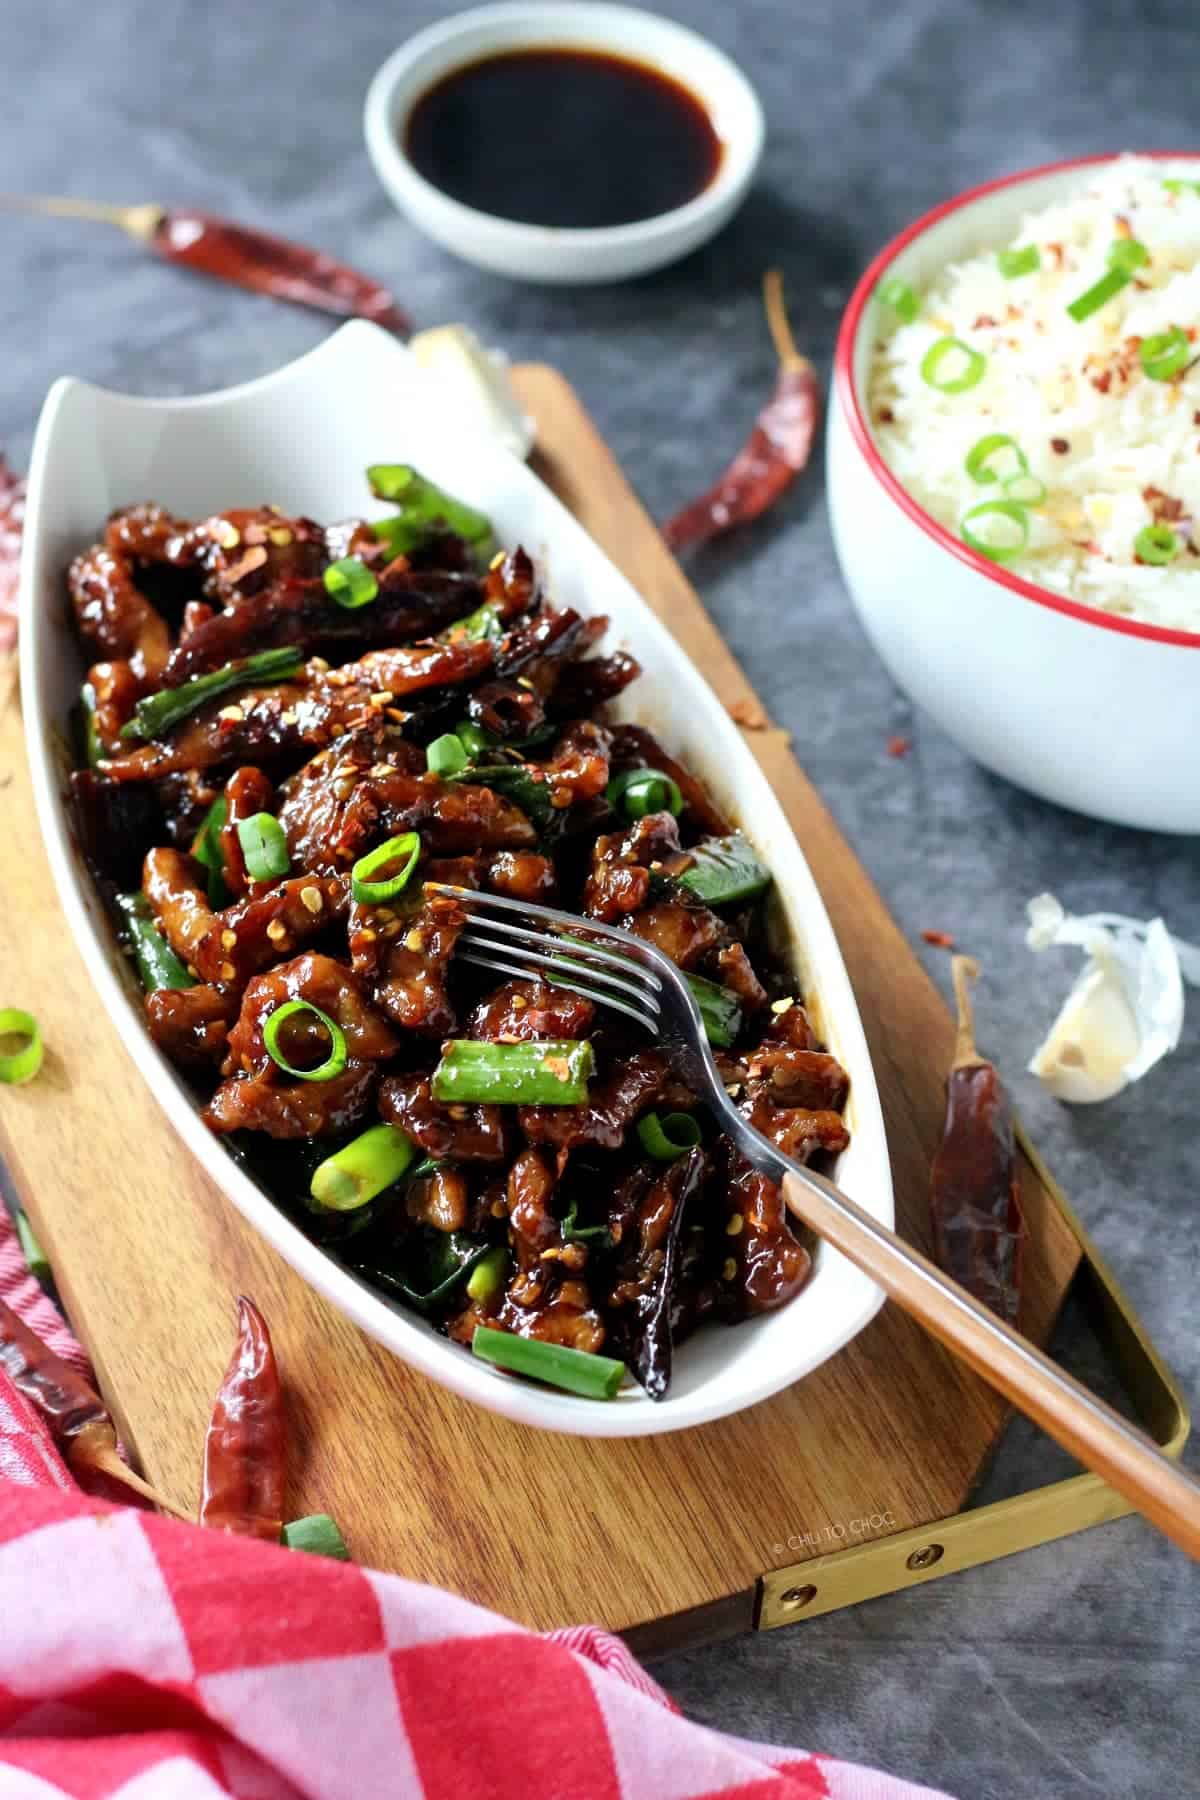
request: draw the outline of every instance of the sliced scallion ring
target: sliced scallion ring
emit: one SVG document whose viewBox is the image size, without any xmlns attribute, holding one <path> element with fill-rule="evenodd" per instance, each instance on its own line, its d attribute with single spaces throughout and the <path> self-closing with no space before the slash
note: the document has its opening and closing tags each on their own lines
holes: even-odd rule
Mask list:
<svg viewBox="0 0 1200 1800">
<path fill-rule="evenodd" d="M 1131 275 L 1139 268 L 1144 266 L 1150 261 L 1150 255 L 1144 244 L 1135 239 L 1116 239 L 1110 247 L 1107 259 L 1110 268 Z"/>
<path fill-rule="evenodd" d="M 904 324 L 913 323 L 920 314 L 921 300 L 909 283 L 898 277 L 891 277 L 883 282 L 878 289 L 878 296 L 881 302 L 892 308 Z"/>
<path fill-rule="evenodd" d="M 955 395 L 972 389 L 982 380 L 986 370 L 986 357 L 957 337 L 947 335 L 937 339 L 925 354 L 920 365 L 920 374 L 925 383 L 944 395 Z"/>
<path fill-rule="evenodd" d="M 1038 506 L 1046 499 L 1047 491 L 1045 484 L 1035 475 L 1026 468 L 1004 480 L 1002 486 L 1005 497 L 1024 506 Z"/>
<path fill-rule="evenodd" d="M 1028 543 L 1029 523 L 1025 507 L 1018 501 L 1006 498 L 983 501 L 963 514 L 960 525 L 963 541 L 976 552 L 998 563 L 1006 562 L 1022 553 Z M 990 535 L 986 537 L 974 528 L 974 521 L 982 524 L 985 520 L 990 522 Z"/>
<path fill-rule="evenodd" d="M 299 999 L 284 1002 L 266 1018 L 263 1028 L 263 1042 L 268 1054 L 278 1067 L 298 1079 L 310 1082 L 326 1082 L 341 1074 L 347 1066 L 348 1052 L 345 1035 L 336 1021 L 312 1003 Z M 288 1060 L 281 1043 L 281 1032 L 288 1020 L 297 1019 L 304 1015 L 314 1018 L 328 1035 L 330 1047 L 325 1061 L 313 1067 L 300 1067 Z"/>
<path fill-rule="evenodd" d="M 421 840 L 418 833 L 408 832 L 388 840 L 356 861 L 351 872 L 351 888 L 354 901 L 362 905 L 385 904 L 401 892 L 409 880 L 421 854 Z M 379 880 L 371 879 L 389 867 L 393 870 Z"/>
<path fill-rule="evenodd" d="M 997 255 L 997 265 L 999 273 L 1006 279 L 1014 279 L 1037 271 L 1040 267 L 1040 251 L 1036 245 L 1029 245 L 1016 248 L 1010 248 L 999 251 Z"/>
<path fill-rule="evenodd" d="M 679 786 L 670 776 L 659 770 L 642 767 L 623 771 L 610 781 L 606 789 L 606 800 L 614 809 L 623 811 L 629 820 L 637 820 L 655 812 L 668 811 L 678 818 L 683 809 L 683 798 Z"/>
<path fill-rule="evenodd" d="M 698 1145 L 701 1140 L 700 1125 L 690 1113 L 675 1112 L 664 1115 L 652 1111 L 637 1121 L 636 1131 L 642 1146 L 653 1159 L 664 1162 L 674 1161 Z"/>
<path fill-rule="evenodd" d="M 1150 379 L 1160 381 L 1170 380 L 1185 369 L 1192 356 L 1192 346 L 1186 332 L 1178 326 L 1172 326 L 1167 331 L 1145 337 L 1139 347 L 1139 358 L 1143 372 Z"/>
<path fill-rule="evenodd" d="M 332 563 L 323 573 L 323 584 L 327 592 L 337 605 L 349 611 L 372 603 L 378 596 L 378 582 L 361 558 L 351 556 Z"/>
<path fill-rule="evenodd" d="M 1134 540 L 1135 555 L 1142 563 L 1152 566 L 1164 566 L 1174 560 L 1181 547 L 1178 535 L 1167 525 L 1161 522 L 1146 526 L 1138 532 Z"/>
<path fill-rule="evenodd" d="M 1162 185 L 1165 190 L 1177 195 L 1192 194 L 1200 196 L 1200 181 L 1175 177 L 1163 179 Z"/>
<path fill-rule="evenodd" d="M 2 1008 L 0 1012 L 0 1039 L 15 1038 L 26 1040 L 16 1049 L 0 1055 L 0 1082 L 9 1085 L 21 1085 L 33 1079 L 41 1067 L 44 1055 L 44 1045 L 40 1029 L 32 1014 L 17 1008 Z"/>
<path fill-rule="evenodd" d="M 467 767 L 471 754 L 457 733 L 447 733 L 435 739 L 428 745 L 426 754 L 428 771 L 440 777 L 458 773 Z"/>
<path fill-rule="evenodd" d="M 1010 435 L 1003 433 L 990 433 L 981 438 L 972 446 L 965 459 L 964 466 L 967 474 L 977 483 L 986 484 L 1005 479 L 1003 470 L 989 466 L 995 458 L 1005 452 L 1010 452 L 1015 462 L 1009 476 L 1026 473 L 1028 467 L 1027 460 L 1016 440 Z"/>
<path fill-rule="evenodd" d="M 274 816 L 264 811 L 237 822 L 237 832 L 247 873 L 253 881 L 271 881 L 287 875 L 290 865 L 287 841 L 282 827 Z"/>
</svg>

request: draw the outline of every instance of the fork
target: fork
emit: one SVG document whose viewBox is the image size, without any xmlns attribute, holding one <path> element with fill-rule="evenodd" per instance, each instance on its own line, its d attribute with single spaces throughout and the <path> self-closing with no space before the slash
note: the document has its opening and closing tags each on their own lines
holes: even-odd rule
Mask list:
<svg viewBox="0 0 1200 1800">
<path fill-rule="evenodd" d="M 1156 1444 L 821 1174 L 794 1162 L 749 1123 L 732 1104 L 712 1056 L 697 1003 L 682 972 L 660 949 L 630 933 L 564 912 L 445 884 L 427 883 L 427 891 L 453 897 L 468 916 L 455 951 L 459 960 L 512 977 L 549 980 L 635 1022 L 657 1042 L 752 1165 L 779 1183 L 790 1213 L 871 1278 L 918 1322 L 1194 1558 L 1200 1558 L 1200 1483 L 1166 1457 Z"/>
</svg>

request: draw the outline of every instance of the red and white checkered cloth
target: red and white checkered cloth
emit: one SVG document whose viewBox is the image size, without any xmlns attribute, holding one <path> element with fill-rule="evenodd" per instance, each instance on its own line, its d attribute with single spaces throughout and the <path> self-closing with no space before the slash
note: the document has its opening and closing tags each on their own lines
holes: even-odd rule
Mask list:
<svg viewBox="0 0 1200 1800">
<path fill-rule="evenodd" d="M 374 1800 L 535 1800 L 914 1800 L 940 1797 L 869 1770 L 723 1736 L 686 1721 L 616 1639 L 588 1626 L 537 1636 L 444 1592 L 373 1571 L 187 1525 L 81 1494 L 32 1410 L 0 1374 L 0 1800 Z M 86 1369 L 82 1350 L 29 1275 L 0 1207 L 0 1293 L 58 1353 Z"/>
</svg>

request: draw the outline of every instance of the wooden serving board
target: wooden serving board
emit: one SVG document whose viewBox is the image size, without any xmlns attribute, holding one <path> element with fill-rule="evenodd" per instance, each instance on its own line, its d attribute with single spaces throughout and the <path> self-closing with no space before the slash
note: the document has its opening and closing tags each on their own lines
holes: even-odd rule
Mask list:
<svg viewBox="0 0 1200 1800">
<path fill-rule="evenodd" d="M 959 1511 L 987 1461 L 1005 1418 L 1005 1405 L 890 1304 L 852 1344 L 797 1386 L 738 1416 L 681 1434 L 625 1442 L 553 1436 L 517 1426 L 453 1397 L 382 1350 L 304 1285 L 208 1182 L 177 1140 L 118 1043 L 57 908 L 29 793 L 16 701 L 0 716 L 0 805 L 7 845 L 0 867 L 0 1001 L 35 1011 L 49 1045 L 42 1077 L 25 1088 L 0 1090 L 0 1151 L 51 1260 L 65 1301 L 123 1431 L 149 1478 L 177 1502 L 194 1506 L 207 1412 L 231 1348 L 236 1294 L 251 1293 L 268 1317 L 288 1387 L 292 1430 L 291 1513 L 332 1512 L 358 1560 L 452 1588 L 536 1628 L 588 1619 L 631 1634 L 644 1649 L 749 1627 L 760 1576 L 809 1556 L 936 1521 Z M 787 811 L 828 904 L 861 1006 L 881 1089 L 894 1170 L 899 1229 L 927 1250 L 927 1170 L 939 1133 L 952 1027 L 943 1003 L 789 750 L 787 734 L 767 726 L 746 736 Z M 754 694 L 568 385 L 549 367 L 519 370 L 522 395 L 539 428 L 539 470 L 660 614 L 737 717 L 754 717 Z M 1029 1232 L 1026 1328 L 1044 1342 L 1079 1258 L 1079 1245 L 1039 1175 L 1025 1162 L 1021 1180 Z"/>
</svg>

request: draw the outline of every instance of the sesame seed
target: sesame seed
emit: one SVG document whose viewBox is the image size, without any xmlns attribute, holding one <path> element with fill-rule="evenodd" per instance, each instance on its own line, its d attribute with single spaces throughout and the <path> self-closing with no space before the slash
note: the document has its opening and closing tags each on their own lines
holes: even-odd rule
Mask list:
<svg viewBox="0 0 1200 1800">
<path fill-rule="evenodd" d="M 770 1009 L 774 1015 L 780 1016 L 786 1013 L 794 1006 L 795 1002 L 794 997 L 788 997 L 773 1002 Z"/>
<path fill-rule="evenodd" d="M 321 912 L 324 904 L 323 897 L 319 889 L 314 886 L 306 886 L 300 890 L 300 899 L 309 912 L 315 915 Z"/>
<path fill-rule="evenodd" d="M 505 552 L 499 549 L 489 563 L 489 569 L 495 570 L 501 567 L 505 560 Z"/>
<path fill-rule="evenodd" d="M 355 935 L 356 942 L 372 943 L 376 941 L 378 934 L 375 930 L 368 927 L 358 931 Z"/>
<path fill-rule="evenodd" d="M 517 676 L 517 685 L 528 691 L 533 691 L 533 683 L 531 679 L 524 675 Z"/>
<path fill-rule="evenodd" d="M 224 549 L 231 550 L 237 547 L 241 541 L 239 530 L 226 520 L 220 520 L 214 525 L 212 535 L 219 546 Z"/>
<path fill-rule="evenodd" d="M 382 689 L 372 693 L 369 697 L 371 705 L 379 707 L 385 707 L 395 698 L 392 690 Z"/>
<path fill-rule="evenodd" d="M 187 973 L 194 979 L 198 979 L 198 971 L 195 965 L 190 962 L 186 964 Z"/>
<path fill-rule="evenodd" d="M 376 779 L 382 779 L 388 777 L 394 772 L 391 765 L 384 763 L 377 763 L 371 767 L 369 772 L 370 776 Z"/>
<path fill-rule="evenodd" d="M 231 962 L 225 961 L 220 966 L 219 972 L 222 980 L 231 981 L 235 978 L 236 972 L 235 966 Z"/>
<path fill-rule="evenodd" d="M 734 1212 L 727 1221 L 725 1228 L 727 1235 L 736 1236 L 740 1234 L 743 1228 L 744 1220 L 743 1215 L 739 1212 Z"/>
<path fill-rule="evenodd" d="M 281 723 L 289 726 L 295 724 L 298 719 L 298 711 L 294 708 L 289 708 L 281 714 Z"/>
<path fill-rule="evenodd" d="M 726 1281 L 731 1281 L 736 1277 L 737 1271 L 737 1263 L 735 1259 L 731 1257 L 725 1260 L 722 1270 L 722 1279 Z"/>
<path fill-rule="evenodd" d="M 286 928 L 280 920 L 271 920 L 266 929 L 266 934 L 270 940 L 278 946 L 282 945 L 287 936 Z"/>
<path fill-rule="evenodd" d="M 525 1010 L 528 1006 L 529 1002 L 525 995 L 517 994 L 512 997 L 511 1005 L 515 1011 Z"/>
<path fill-rule="evenodd" d="M 507 1210 L 503 1201 L 498 1199 L 492 1202 L 490 1210 L 492 1215 L 497 1218 L 505 1218 Z"/>
<path fill-rule="evenodd" d="M 391 923 L 388 924 L 384 927 L 382 935 L 389 939 L 395 937 L 401 931 L 401 921 L 393 919 Z"/>
<path fill-rule="evenodd" d="M 235 931 L 231 929 L 226 929 L 222 931 L 221 940 L 222 947 L 229 950 L 235 948 L 237 941 L 237 936 Z"/>
<path fill-rule="evenodd" d="M 725 1084 L 725 1090 L 730 1098 L 737 1098 L 740 1094 L 742 1090 L 742 1084 L 738 1082 Z"/>
<path fill-rule="evenodd" d="M 233 723 L 242 722 L 245 716 L 243 709 L 240 705 L 233 703 L 221 709 L 218 716 L 221 720 Z"/>
<path fill-rule="evenodd" d="M 321 656 L 314 656 L 309 659 L 308 667 L 319 673 L 323 673 L 328 671 L 330 667 L 329 662 Z"/>
<path fill-rule="evenodd" d="M 420 928 L 413 928 L 408 934 L 405 940 L 406 948 L 414 952 L 420 952 L 424 947 L 425 941 L 424 936 Z"/>
<path fill-rule="evenodd" d="M 268 534 L 271 543 L 279 547 L 284 547 L 291 544 L 293 540 L 293 533 L 287 527 L 277 527 L 270 530 Z"/>
</svg>

